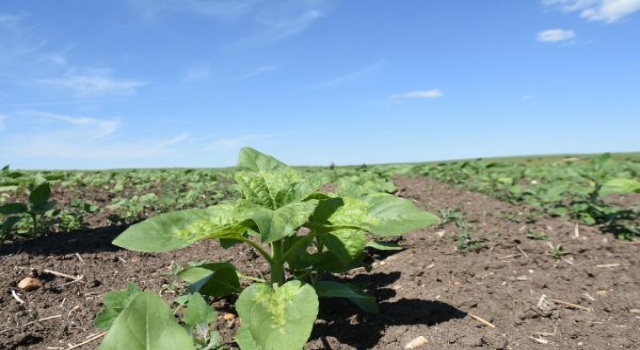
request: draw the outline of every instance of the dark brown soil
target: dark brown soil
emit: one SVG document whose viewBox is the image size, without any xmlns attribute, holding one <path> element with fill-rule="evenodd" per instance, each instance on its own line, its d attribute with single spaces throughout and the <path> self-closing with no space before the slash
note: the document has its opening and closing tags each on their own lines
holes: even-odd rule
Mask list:
<svg viewBox="0 0 640 350">
<path fill-rule="evenodd" d="M 467 192 L 426 178 L 397 179 L 401 195 L 415 200 L 418 205 L 435 213 L 442 209 L 461 208 L 471 236 L 458 238 L 463 229 L 451 223 L 407 235 L 399 242 L 405 249 L 397 254 L 373 255 L 374 267 L 370 274 L 362 270 L 334 278 L 352 281 L 378 297 L 381 312 L 377 315 L 364 314 L 345 300 L 322 300 L 320 316 L 306 349 L 402 349 L 411 341 L 421 336 L 427 340 L 419 349 L 640 349 L 640 244 L 615 240 L 594 228 L 579 226 L 560 219 L 536 217 L 525 208 L 515 207 L 480 194 Z M 100 311 L 102 296 L 109 291 L 126 288 L 126 282 L 134 282 L 146 289 L 161 293 L 168 301 L 172 296 L 170 271 L 173 261 L 182 265 L 195 260 L 231 261 L 245 274 L 264 276 L 269 269 L 251 250 L 239 246 L 225 251 L 215 242 L 205 242 L 181 251 L 159 254 L 141 254 L 118 249 L 109 243 L 125 227 L 98 227 L 84 232 L 5 244 L 0 251 L 0 349 L 65 349 L 101 333 L 92 326 L 93 318 Z M 230 348 L 235 349 L 232 338 L 238 325 L 221 320 L 224 312 L 232 312 L 231 301 L 219 300 L 214 304 L 220 311 L 219 327 Z M 33 268 L 39 271 L 44 286 L 32 292 L 24 292 L 16 286 Z M 553 258 L 549 244 L 562 246 L 569 255 Z M 42 272 L 46 269 L 83 278 L 80 282 Z M 97 349 L 100 339 L 85 344 L 79 349 Z M 529 239 L 531 232 L 548 240 Z M 12 296 L 12 290 L 22 300 L 24 305 Z"/>
</svg>

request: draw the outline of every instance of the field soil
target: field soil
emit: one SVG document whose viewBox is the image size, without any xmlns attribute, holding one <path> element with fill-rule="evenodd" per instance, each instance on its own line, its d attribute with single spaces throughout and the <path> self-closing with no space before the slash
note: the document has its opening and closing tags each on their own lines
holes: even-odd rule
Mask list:
<svg viewBox="0 0 640 350">
<path fill-rule="evenodd" d="M 459 208 L 468 224 L 468 236 L 461 238 L 462 226 L 448 223 L 404 236 L 398 243 L 405 249 L 391 253 L 371 252 L 373 268 L 368 274 L 364 269 L 331 278 L 357 283 L 380 301 L 380 314 L 365 314 L 345 300 L 327 299 L 321 301 L 320 315 L 306 349 L 439 349 L 640 349 L 640 244 L 616 240 L 592 227 L 580 226 L 560 218 L 536 217 L 525 207 L 516 207 L 477 193 L 473 193 L 425 178 L 396 178 L 400 196 L 412 199 L 421 207 L 437 214 L 441 210 Z M 185 266 L 188 261 L 208 260 L 233 262 L 243 274 L 263 277 L 268 274 L 268 266 L 252 251 L 245 247 L 221 248 L 217 242 L 202 242 L 191 248 L 162 254 L 133 253 L 109 244 L 125 227 L 100 226 L 98 219 L 92 228 L 70 234 L 61 234 L 34 240 L 7 242 L 0 249 L 0 349 L 68 349 L 84 342 L 78 349 L 96 349 L 99 345 L 101 332 L 93 327 L 93 318 L 102 309 L 101 299 L 106 292 L 126 288 L 127 282 L 133 282 L 145 289 L 160 293 L 169 301 L 177 290 L 170 272 L 174 264 Z M 229 348 L 236 349 L 233 337 L 238 326 L 231 298 L 212 301 L 220 316 L 217 326 Z M 18 288 L 18 283 L 30 274 L 36 275 L 43 285 L 30 293 Z M 569 254 L 552 257 L 550 244 Z M 83 194 L 90 200 L 92 195 L 90 191 Z"/>
</svg>

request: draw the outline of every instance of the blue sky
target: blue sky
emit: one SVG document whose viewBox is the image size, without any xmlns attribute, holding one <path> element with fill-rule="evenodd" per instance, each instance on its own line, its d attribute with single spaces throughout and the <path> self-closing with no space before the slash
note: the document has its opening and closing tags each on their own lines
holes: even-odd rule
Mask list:
<svg viewBox="0 0 640 350">
<path fill-rule="evenodd" d="M 0 163 L 23 169 L 85 169 L 147 167 L 216 167 L 234 165 L 239 148 L 249 145 L 293 165 L 310 165 L 414 162 L 449 159 L 532 154 L 640 151 L 640 0 L 525 0 L 521 1 L 403 0 L 167 0 L 57 1 L 25 0 L 4 2 L 0 6 Z"/>
</svg>

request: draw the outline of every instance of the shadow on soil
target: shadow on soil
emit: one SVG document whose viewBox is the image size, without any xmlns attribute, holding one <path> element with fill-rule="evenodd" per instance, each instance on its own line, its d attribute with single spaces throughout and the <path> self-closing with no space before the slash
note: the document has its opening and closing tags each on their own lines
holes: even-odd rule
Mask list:
<svg viewBox="0 0 640 350">
<path fill-rule="evenodd" d="M 77 232 L 52 234 L 46 236 L 33 238 L 19 238 L 13 241 L 9 241 L 3 242 L 0 246 L 0 255 L 16 254 L 20 252 L 24 252 L 33 255 L 48 255 L 53 254 L 57 255 L 90 253 L 116 251 L 121 249 L 111 244 L 114 238 L 126 229 L 129 225 L 113 226 L 101 227 L 93 229 L 85 229 Z"/>
<path fill-rule="evenodd" d="M 329 338 L 334 338 L 343 344 L 347 344 L 359 350 L 370 349 L 377 345 L 388 327 L 396 325 L 433 325 L 451 320 L 464 318 L 466 313 L 446 303 L 419 299 L 401 299 L 393 302 L 387 301 L 397 295 L 393 288 L 385 288 L 399 279 L 401 273 L 395 272 L 390 274 L 376 273 L 356 276 L 352 278 L 336 279 L 338 281 L 356 284 L 366 289 L 377 298 L 380 308 L 380 314 L 367 314 L 362 311 L 345 299 L 321 299 L 319 319 L 322 321 L 315 325 L 310 339 L 316 339 L 321 341 L 325 349 L 332 349 Z"/>
</svg>

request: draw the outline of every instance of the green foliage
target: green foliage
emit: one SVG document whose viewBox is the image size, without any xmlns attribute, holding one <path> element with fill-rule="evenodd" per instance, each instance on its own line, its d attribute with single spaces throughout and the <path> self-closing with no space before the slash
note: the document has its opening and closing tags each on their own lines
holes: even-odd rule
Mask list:
<svg viewBox="0 0 640 350">
<path fill-rule="evenodd" d="M 243 148 L 240 153 L 235 176 L 242 198 L 202 209 L 189 209 L 158 215 L 130 227 L 114 240 L 114 244 L 130 250 L 156 252 L 184 248 L 204 239 L 219 239 L 224 247 L 240 243 L 250 244 L 271 266 L 271 281 L 255 283 L 240 292 L 237 307 L 243 325 L 237 340 L 242 349 L 274 349 L 285 350 L 302 348 L 310 334 L 317 314 L 318 297 L 346 297 L 370 313 L 377 311 L 374 299 L 355 286 L 321 281 L 327 272 L 342 272 L 364 265 L 365 249 L 369 247 L 388 249 L 398 249 L 376 242 L 370 235 L 380 238 L 397 236 L 438 222 L 437 217 L 421 210 L 409 201 L 387 193 L 358 191 L 353 183 L 341 180 L 334 191 L 318 191 L 329 180 L 321 175 L 304 174 L 271 157 L 250 148 Z M 191 291 L 213 296 L 222 296 L 240 291 L 239 274 L 231 265 L 224 263 L 202 263 L 189 266 L 177 275 L 189 282 Z"/>
<path fill-rule="evenodd" d="M 48 182 L 43 182 L 32 190 L 29 195 L 27 203 L 15 202 L 7 203 L 0 206 L 0 214 L 3 218 L 2 229 L 0 232 L 0 239 L 9 236 L 14 232 L 14 229 L 18 228 L 17 233 L 22 234 L 37 234 L 41 233 L 41 228 L 39 224 L 46 213 L 55 207 L 57 201 L 50 200 L 51 194 L 51 189 Z M 29 230 L 25 229 L 24 226 L 19 227 L 25 217 L 30 217 L 31 226 Z"/>
<path fill-rule="evenodd" d="M 560 259 L 565 256 L 570 254 L 570 253 L 564 250 L 561 244 L 559 244 L 555 246 L 549 243 L 550 249 L 547 253 L 555 259 Z"/>
<path fill-rule="evenodd" d="M 260 283 L 253 284 L 244 290 L 240 295 L 236 304 L 236 308 L 243 323 L 242 327 L 247 329 L 257 349 L 261 350 L 280 349 L 301 349 L 307 341 L 318 313 L 318 297 L 313 287 L 307 284 L 303 285 L 300 281 L 292 280 L 281 285 L 275 284 L 271 285 Z"/>
<path fill-rule="evenodd" d="M 460 229 L 459 233 L 455 236 L 456 247 L 459 251 L 468 252 L 478 251 L 483 249 L 487 247 L 488 239 L 481 237 L 473 237 L 471 233 L 471 229 L 469 225 L 463 225 Z"/>
<path fill-rule="evenodd" d="M 151 292 L 140 292 L 133 298 L 114 320 L 104 340 L 98 349 L 103 350 L 173 350 L 177 349 L 186 350 L 196 349 L 193 339 L 186 329 L 177 323 L 172 311 L 159 296 Z"/>
<path fill-rule="evenodd" d="M 482 192 L 513 204 L 526 204 L 539 212 L 574 220 L 586 225 L 599 225 L 604 232 L 612 232 L 621 238 L 631 238 L 640 234 L 637 228 L 640 215 L 640 211 L 633 207 L 619 207 L 611 203 L 611 197 L 632 193 L 640 193 L 640 162 L 627 160 L 616 160 L 608 153 L 586 159 L 573 158 L 564 160 L 560 158 L 554 163 L 544 162 L 533 164 L 525 164 L 513 162 L 490 162 L 481 160 L 443 163 L 414 167 L 414 172 L 446 182 L 459 185 L 474 191 Z"/>
</svg>

